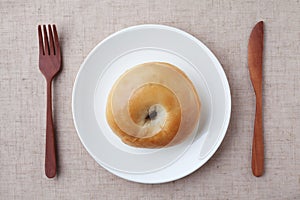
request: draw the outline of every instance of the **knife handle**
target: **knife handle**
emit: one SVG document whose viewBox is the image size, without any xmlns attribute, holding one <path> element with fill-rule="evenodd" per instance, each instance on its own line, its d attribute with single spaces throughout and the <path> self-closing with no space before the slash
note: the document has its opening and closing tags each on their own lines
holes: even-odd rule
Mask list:
<svg viewBox="0 0 300 200">
<path fill-rule="evenodd" d="M 254 176 L 259 177 L 263 175 L 264 171 L 264 146 L 263 135 L 262 116 L 262 94 L 260 93 L 260 95 L 256 94 L 256 112 L 255 117 L 254 132 L 252 150 L 252 171 Z"/>
</svg>

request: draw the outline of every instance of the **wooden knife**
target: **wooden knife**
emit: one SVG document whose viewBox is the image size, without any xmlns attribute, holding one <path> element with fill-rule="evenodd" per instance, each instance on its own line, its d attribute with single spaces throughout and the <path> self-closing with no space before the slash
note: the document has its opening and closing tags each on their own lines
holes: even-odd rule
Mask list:
<svg viewBox="0 0 300 200">
<path fill-rule="evenodd" d="M 255 26 L 252 31 L 249 39 L 248 50 L 248 64 L 250 76 L 255 93 L 256 97 L 256 111 L 255 116 L 254 131 L 252 151 L 252 171 L 254 176 L 258 177 L 263 175 L 264 171 L 264 148 L 263 133 L 262 110 L 262 71 L 263 49 L 263 39 L 264 35 L 263 26 L 264 26 L 263 21 L 259 21 Z"/>
</svg>

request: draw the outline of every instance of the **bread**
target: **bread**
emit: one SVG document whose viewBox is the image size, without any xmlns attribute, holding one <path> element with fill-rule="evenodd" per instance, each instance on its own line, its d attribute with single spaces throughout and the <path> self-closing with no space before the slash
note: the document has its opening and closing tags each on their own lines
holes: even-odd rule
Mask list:
<svg viewBox="0 0 300 200">
<path fill-rule="evenodd" d="M 107 101 L 106 112 L 107 121 L 114 133 L 120 137 L 123 142 L 131 146 L 147 148 L 159 148 L 180 143 L 189 135 L 191 134 L 199 120 L 200 110 L 201 104 L 196 91 L 192 83 L 184 73 L 176 67 L 168 63 L 156 62 L 151 62 L 136 66 L 127 71 L 116 81 L 111 90 Z"/>
</svg>

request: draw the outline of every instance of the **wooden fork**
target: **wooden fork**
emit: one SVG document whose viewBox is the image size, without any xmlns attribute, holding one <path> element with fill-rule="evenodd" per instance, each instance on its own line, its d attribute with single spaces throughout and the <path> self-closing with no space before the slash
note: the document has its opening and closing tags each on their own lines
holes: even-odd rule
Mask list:
<svg viewBox="0 0 300 200">
<path fill-rule="evenodd" d="M 46 80 L 47 86 L 47 103 L 46 126 L 46 140 L 45 163 L 45 173 L 48 178 L 53 178 L 56 174 L 56 155 L 55 138 L 53 125 L 52 112 L 52 80 L 58 73 L 61 69 L 61 55 L 60 48 L 57 31 L 55 25 L 48 25 L 49 39 L 48 41 L 48 36 L 47 32 L 46 25 L 43 25 L 43 37 L 42 34 L 42 28 L 40 24 L 38 27 L 39 49 L 39 68 Z"/>
</svg>

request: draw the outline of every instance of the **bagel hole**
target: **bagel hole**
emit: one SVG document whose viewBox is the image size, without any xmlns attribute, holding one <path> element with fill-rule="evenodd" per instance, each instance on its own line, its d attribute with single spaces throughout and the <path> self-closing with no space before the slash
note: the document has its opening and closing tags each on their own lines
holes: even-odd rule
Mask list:
<svg viewBox="0 0 300 200">
<path fill-rule="evenodd" d="M 155 119 L 157 115 L 157 111 L 155 110 L 151 111 L 150 110 L 145 118 L 146 121 Z"/>
</svg>

